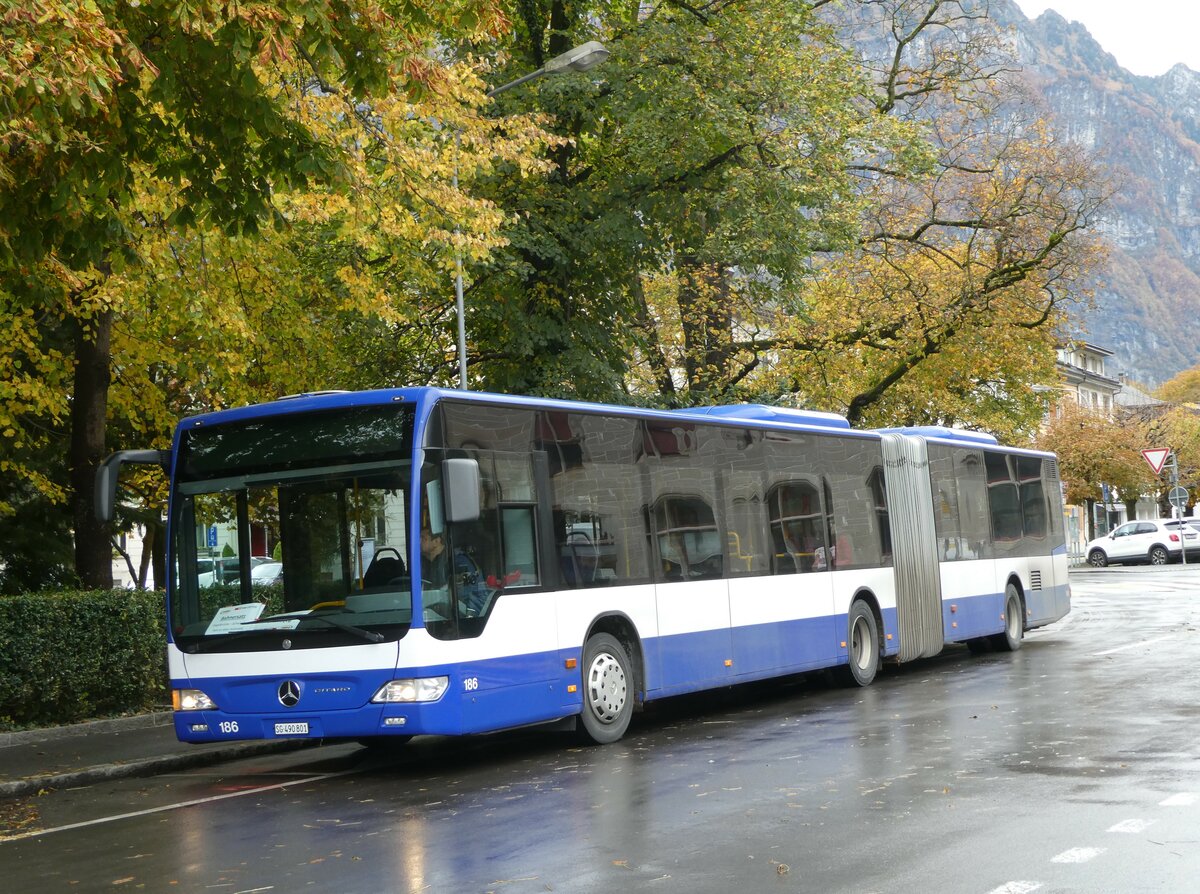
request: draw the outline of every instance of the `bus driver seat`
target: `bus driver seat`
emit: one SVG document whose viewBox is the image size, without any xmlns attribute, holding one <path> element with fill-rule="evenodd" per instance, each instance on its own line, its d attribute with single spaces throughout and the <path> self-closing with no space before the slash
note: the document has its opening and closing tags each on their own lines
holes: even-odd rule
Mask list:
<svg viewBox="0 0 1200 894">
<path fill-rule="evenodd" d="M 362 583 L 364 588 L 381 587 L 405 575 L 405 566 L 403 560 L 396 556 L 377 554 L 372 561 L 364 575 Z"/>
</svg>

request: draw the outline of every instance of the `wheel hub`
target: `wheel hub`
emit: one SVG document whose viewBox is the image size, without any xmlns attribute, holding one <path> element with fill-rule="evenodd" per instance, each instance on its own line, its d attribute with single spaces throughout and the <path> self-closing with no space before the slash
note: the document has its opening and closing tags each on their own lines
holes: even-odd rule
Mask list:
<svg viewBox="0 0 1200 894">
<path fill-rule="evenodd" d="M 597 718 L 604 722 L 613 722 L 620 714 L 627 698 L 627 684 L 624 672 L 619 662 L 611 655 L 604 653 L 596 656 L 590 667 L 588 693 L 590 707 Z"/>
</svg>

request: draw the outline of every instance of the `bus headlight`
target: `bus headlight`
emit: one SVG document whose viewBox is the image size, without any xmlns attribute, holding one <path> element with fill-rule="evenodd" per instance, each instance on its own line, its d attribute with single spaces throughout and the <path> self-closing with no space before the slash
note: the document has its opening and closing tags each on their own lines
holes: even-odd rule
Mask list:
<svg viewBox="0 0 1200 894">
<path fill-rule="evenodd" d="M 372 698 L 373 703 L 403 703 L 436 701 L 442 697 L 448 688 L 449 679 L 446 675 L 437 677 L 398 679 L 390 681 L 380 688 Z"/>
<path fill-rule="evenodd" d="M 186 711 L 209 710 L 218 708 L 215 702 L 201 690 L 193 689 L 179 689 L 172 692 L 173 707 L 175 711 Z"/>
</svg>

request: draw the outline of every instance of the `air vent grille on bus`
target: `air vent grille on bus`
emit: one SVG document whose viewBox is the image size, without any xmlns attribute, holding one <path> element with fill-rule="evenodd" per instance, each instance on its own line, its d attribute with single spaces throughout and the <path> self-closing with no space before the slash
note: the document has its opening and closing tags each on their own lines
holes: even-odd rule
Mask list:
<svg viewBox="0 0 1200 894">
<path fill-rule="evenodd" d="M 1042 590 L 1042 572 L 1039 570 L 1032 570 L 1030 574 L 1031 590 L 1038 591 Z"/>
</svg>

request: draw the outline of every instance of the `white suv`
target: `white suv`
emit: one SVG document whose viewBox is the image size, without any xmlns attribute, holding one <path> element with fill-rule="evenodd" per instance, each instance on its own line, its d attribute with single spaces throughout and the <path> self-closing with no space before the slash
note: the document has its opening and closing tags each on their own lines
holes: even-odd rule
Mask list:
<svg viewBox="0 0 1200 894">
<path fill-rule="evenodd" d="M 1189 554 L 1200 549 L 1200 533 L 1184 521 L 1165 519 L 1133 521 L 1119 526 L 1106 536 L 1091 541 L 1087 544 L 1085 553 L 1088 564 L 1097 567 L 1104 567 L 1111 563 L 1126 563 L 1143 562 L 1155 565 L 1163 565 L 1180 559 L 1182 543 L 1186 543 Z"/>
</svg>

